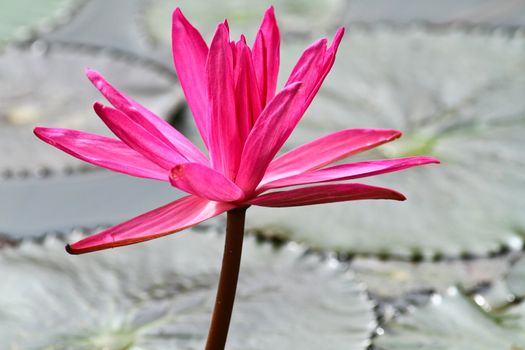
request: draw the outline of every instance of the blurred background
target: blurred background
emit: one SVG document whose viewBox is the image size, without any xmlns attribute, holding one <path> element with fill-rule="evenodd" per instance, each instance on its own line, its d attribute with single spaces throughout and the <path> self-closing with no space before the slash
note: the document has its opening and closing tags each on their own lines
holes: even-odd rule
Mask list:
<svg viewBox="0 0 525 350">
<path fill-rule="evenodd" d="M 334 67 L 309 111 L 285 146 L 285 150 L 328 133 L 350 127 L 395 128 L 405 133 L 401 139 L 353 158 L 354 160 L 424 155 L 436 156 L 443 164 L 367 179 L 366 183 L 391 187 L 408 195 L 404 203 L 360 202 L 278 210 L 251 208 L 248 214 L 249 237 L 244 255 L 245 263 L 228 349 L 525 349 L 525 259 L 521 259 L 525 229 L 525 64 L 525 0 L 367 0 L 208 0 L 202 1 L 178 0 L 0 0 L 0 277 L 0 349 L 200 349 L 205 338 L 221 253 L 222 218 L 210 221 L 196 229 L 142 245 L 77 257 L 65 255 L 63 244 L 162 205 L 182 195 L 169 185 L 113 173 L 87 165 L 39 141 L 32 133 L 34 126 L 63 127 L 110 135 L 92 110 L 92 102 L 104 100 L 83 75 L 86 67 L 98 70 L 114 85 L 199 142 L 171 61 L 171 13 L 177 5 L 209 41 L 217 23 L 228 17 L 233 38 L 244 32 L 251 43 L 266 8 L 273 3 L 282 34 L 280 82 L 284 81 L 302 50 L 319 37 L 331 38 L 340 25 L 347 29 Z"/>
</svg>

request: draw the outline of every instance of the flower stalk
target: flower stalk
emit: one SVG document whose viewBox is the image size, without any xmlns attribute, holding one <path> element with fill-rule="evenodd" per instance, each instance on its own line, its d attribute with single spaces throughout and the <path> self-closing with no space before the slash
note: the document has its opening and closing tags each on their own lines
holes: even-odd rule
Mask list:
<svg viewBox="0 0 525 350">
<path fill-rule="evenodd" d="M 206 345 L 205 350 L 223 350 L 226 343 L 234 302 L 240 266 L 244 233 L 246 208 L 238 208 L 227 211 L 227 222 L 224 252 L 217 293 Z"/>
</svg>

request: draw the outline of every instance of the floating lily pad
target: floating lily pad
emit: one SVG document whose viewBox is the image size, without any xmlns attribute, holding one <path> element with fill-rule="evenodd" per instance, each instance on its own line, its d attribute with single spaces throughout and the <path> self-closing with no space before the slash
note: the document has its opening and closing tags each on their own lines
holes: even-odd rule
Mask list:
<svg viewBox="0 0 525 350">
<path fill-rule="evenodd" d="M 525 328 L 525 303 L 521 302 L 521 303 L 511 306 L 497 316 L 502 325 L 514 329 L 518 332 L 522 332 Z M 521 350 L 525 349 L 525 347 L 520 347 L 516 346 L 513 350 Z"/>
<path fill-rule="evenodd" d="M 256 208 L 250 212 L 249 225 L 267 235 L 274 235 L 307 243 L 313 247 L 351 253 L 367 253 L 405 257 L 415 255 L 419 257 L 481 255 L 497 251 L 503 246 L 519 249 L 523 243 L 519 232 L 525 225 L 525 159 L 521 151 L 525 146 L 525 73 L 525 37 L 518 33 L 449 30 L 432 31 L 421 28 L 363 30 L 355 27 L 342 42 L 334 68 L 307 114 L 287 145 L 288 149 L 328 133 L 345 128 L 360 127 L 395 128 L 405 133 L 401 139 L 347 161 L 423 154 L 438 157 L 443 163 L 438 166 L 428 166 L 362 180 L 362 182 L 394 188 L 406 194 L 407 202 L 370 201 L 278 210 Z M 306 43 L 301 43 L 296 50 L 283 51 L 284 66 L 290 66 Z"/>
<path fill-rule="evenodd" d="M 238 38 L 240 34 L 245 34 L 249 38 L 254 38 L 264 12 L 270 5 L 274 6 L 282 33 L 307 34 L 335 26 L 343 20 L 344 14 L 345 2 L 341 0 L 280 0 L 268 1 L 252 0 L 248 1 L 242 0 L 225 1 L 221 0 L 206 0 L 202 1 L 180 0 L 173 0 L 165 1 L 155 0 L 152 5 L 148 2 L 143 16 L 141 25 L 153 43 L 165 45 L 171 45 L 171 15 L 175 7 L 180 7 L 184 13 L 205 37 L 210 37 L 215 30 L 217 24 L 225 19 L 229 21 L 232 32 L 232 38 Z"/>
<path fill-rule="evenodd" d="M 14 40 L 26 40 L 30 38 L 37 32 L 41 30 L 47 30 L 61 23 L 66 22 L 71 15 L 74 9 L 86 0 L 41 0 L 37 1 L 25 0 L 4 0 L 1 5 L 0 18 L 0 47 Z"/>
<path fill-rule="evenodd" d="M 462 260 L 435 262 L 424 262 L 416 263 L 400 261 L 384 261 L 368 258 L 357 258 L 353 261 L 351 266 L 356 275 L 357 279 L 365 283 L 369 292 L 380 298 L 395 298 L 402 297 L 406 294 L 420 291 L 445 292 L 450 286 L 457 285 L 466 290 L 471 290 L 500 279 L 503 274 L 509 269 L 509 261 L 504 257 L 489 259 L 479 259 L 463 261 Z"/>
<path fill-rule="evenodd" d="M 477 304 L 486 311 L 495 313 L 502 309 L 506 309 L 512 303 L 516 301 L 516 297 L 509 288 L 507 282 L 503 279 L 499 279 L 494 281 L 473 295 L 472 298 L 476 304 Z"/>
<path fill-rule="evenodd" d="M 525 258 L 522 258 L 515 263 L 509 273 L 506 279 L 510 290 L 518 297 L 525 297 Z"/>
<path fill-rule="evenodd" d="M 403 315 L 393 322 L 386 325 L 385 334 L 376 338 L 375 344 L 379 350 L 401 350 L 422 349 L 445 350 L 463 350 L 467 349 L 488 350 L 518 350 L 525 349 L 525 309 L 521 307 L 509 310 L 497 317 L 492 316 L 484 311 L 471 300 L 462 294 L 456 291 L 450 295 L 442 297 L 436 295 L 430 304 Z"/>
<path fill-rule="evenodd" d="M 3 156 L 0 159 L 0 171 L 4 176 L 31 175 L 52 171 L 61 172 L 85 166 L 82 162 L 66 154 L 44 144 L 33 135 L 32 129 L 37 126 L 73 128 L 101 134 L 109 134 L 108 130 L 92 110 L 93 101 L 104 101 L 103 97 L 84 75 L 84 69 L 88 67 L 96 69 L 106 76 L 114 85 L 163 117 L 167 117 L 182 100 L 182 94 L 174 73 L 132 56 L 115 55 L 108 51 L 73 46 L 47 45 L 38 42 L 30 48 L 8 48 L 0 57 L 0 147 Z"/>
<path fill-rule="evenodd" d="M 223 236 L 211 232 L 205 233 L 192 230 L 177 236 L 133 246 L 82 256 L 70 256 L 65 253 L 63 241 L 50 237 L 39 243 L 25 242 L 16 248 L 7 248 L 0 251 L 0 339 L 7 348 L 36 349 L 104 349 L 108 350 L 169 349 L 203 349 L 214 299 L 223 246 Z M 318 256 L 305 253 L 304 249 L 292 243 L 276 250 L 269 244 L 258 244 L 252 237 L 245 241 L 239 284 L 227 349 L 366 349 L 370 342 L 370 335 L 376 325 L 372 305 L 362 287 L 334 260 L 323 261 Z M 79 239 L 78 235 L 67 240 Z"/>
<path fill-rule="evenodd" d="M 523 255 L 520 251 L 510 254 L 502 258 L 507 261 L 507 269 L 502 270 L 498 277 L 475 292 L 472 299 L 487 312 L 496 312 L 507 309 L 513 303 L 525 296 L 525 287 L 522 279 L 525 278 L 525 268 L 523 262 Z"/>
</svg>

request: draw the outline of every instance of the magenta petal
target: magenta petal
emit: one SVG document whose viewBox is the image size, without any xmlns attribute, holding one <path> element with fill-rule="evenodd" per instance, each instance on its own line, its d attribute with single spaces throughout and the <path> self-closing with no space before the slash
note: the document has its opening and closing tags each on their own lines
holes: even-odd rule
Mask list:
<svg viewBox="0 0 525 350">
<path fill-rule="evenodd" d="M 305 86 L 305 96 L 302 108 L 302 113 L 304 113 L 317 93 L 335 61 L 336 52 L 344 34 L 344 28 L 340 28 L 335 35 L 332 45 L 326 50 L 327 39 L 323 39 L 319 40 L 306 49 L 300 57 L 289 78 L 287 84 L 297 81 L 302 81 Z"/>
<path fill-rule="evenodd" d="M 227 28 L 224 24 L 220 24 L 217 28 L 216 32 L 211 44 L 208 59 L 206 63 L 206 69 L 208 77 L 208 92 L 210 107 L 209 150 L 213 168 L 224 174 L 227 178 L 234 179 L 239 165 L 240 155 L 242 147 L 236 113 L 233 68 L 233 55 Z"/>
<path fill-rule="evenodd" d="M 420 157 L 410 157 L 394 159 L 376 160 L 365 161 L 354 163 L 338 165 L 332 167 L 304 173 L 284 178 L 268 183 L 261 188 L 261 191 L 276 188 L 324 182 L 333 181 L 338 181 L 347 180 L 377 175 L 385 173 L 397 171 L 412 167 L 433 163 L 440 163 L 436 158 L 422 156 Z"/>
<path fill-rule="evenodd" d="M 172 185 L 184 191 L 209 200 L 224 202 L 229 202 L 241 200 L 244 196 L 243 191 L 230 180 L 223 175 L 210 168 L 198 163 L 186 163 L 174 167 L 171 171 L 170 181 Z"/>
<path fill-rule="evenodd" d="M 296 189 L 285 191 L 274 192 L 259 196 L 254 199 L 249 201 L 247 204 L 270 207 L 284 207 L 301 206 L 318 204 L 347 201 L 370 199 L 377 199 L 406 200 L 405 196 L 400 193 L 390 189 L 366 185 L 364 184 L 353 183 L 351 184 L 336 184 L 315 186 Z"/>
<path fill-rule="evenodd" d="M 343 158 L 378 146 L 382 144 L 394 140 L 402 135 L 399 131 L 388 129 L 346 129 L 325 136 L 298 147 L 282 155 L 271 163 L 263 179 L 263 183 L 267 183 L 280 178 L 291 176 L 322 167 Z"/>
<path fill-rule="evenodd" d="M 343 37 L 345 29 L 341 27 L 336 33 L 332 44 L 327 50 L 324 58 L 323 65 L 320 71 L 318 76 L 317 83 L 313 86 L 309 93 L 310 93 L 305 102 L 304 110 L 306 110 L 317 93 L 326 77 L 331 69 L 335 61 L 337 50 Z"/>
<path fill-rule="evenodd" d="M 276 89 L 280 59 L 280 34 L 274 12 L 273 6 L 270 6 L 265 14 L 255 40 L 253 47 L 253 60 L 259 88 L 261 95 L 261 103 L 263 107 L 274 97 Z"/>
<path fill-rule="evenodd" d="M 251 129 L 262 110 L 259 90 L 252 60 L 252 56 L 249 48 L 246 44 L 244 37 L 236 44 L 235 90 L 236 100 L 236 106 L 238 123 L 241 135 L 241 139 L 243 143 L 248 136 Z"/>
<path fill-rule="evenodd" d="M 222 213 L 230 209 L 234 208 L 234 205 L 223 203 L 209 201 L 205 199 L 193 196 L 187 196 L 170 203 L 162 207 L 158 208 L 96 234 L 90 236 L 66 247 L 67 251 L 72 254 L 79 254 L 121 246 L 133 244 L 157 238 L 183 230 Z"/>
<path fill-rule="evenodd" d="M 97 72 L 87 68 L 86 75 L 94 85 L 106 98 L 114 107 L 124 113 L 151 133 L 158 138 L 193 162 L 199 162 L 207 165 L 209 162 L 205 155 L 190 141 L 183 135 L 165 121 L 141 105 L 119 91 L 111 85 Z"/>
<path fill-rule="evenodd" d="M 135 151 L 121 141 L 93 134 L 73 130 L 54 128 L 44 128 L 38 127 L 34 129 L 35 135 L 45 142 L 75 157 L 95 165 L 111 170 L 139 177 L 148 178 L 165 181 L 168 181 L 168 172 L 142 156 L 141 154 Z"/>
<path fill-rule="evenodd" d="M 325 59 L 327 39 L 323 38 L 315 42 L 307 48 L 304 51 L 298 60 L 291 73 L 285 85 L 288 85 L 295 82 L 300 81 L 303 83 L 305 96 L 309 96 L 312 89 L 318 84 L 319 78 L 322 73 L 323 64 Z"/>
<path fill-rule="evenodd" d="M 120 139 L 130 147 L 161 167 L 170 171 L 174 165 L 187 162 L 187 159 L 153 135 L 141 125 L 130 118 L 125 114 L 113 108 L 106 107 L 99 103 L 95 103 L 94 108 L 97 114 L 112 131 Z"/>
<path fill-rule="evenodd" d="M 294 83 L 286 87 L 273 98 L 258 118 L 245 143 L 241 158 L 239 170 L 235 182 L 245 193 L 249 193 L 254 190 L 262 178 L 270 162 L 292 132 L 297 123 L 298 118 L 297 111 L 297 106 L 302 97 L 300 93 L 301 83 Z"/>
<path fill-rule="evenodd" d="M 189 106 L 195 120 L 198 129 L 205 144 L 208 145 L 209 132 L 208 117 L 208 98 L 207 81 L 205 68 L 208 55 L 208 48 L 204 40 L 198 30 L 194 28 L 184 16 L 178 7 L 174 12 L 172 18 L 172 51 L 175 68 Z"/>
</svg>

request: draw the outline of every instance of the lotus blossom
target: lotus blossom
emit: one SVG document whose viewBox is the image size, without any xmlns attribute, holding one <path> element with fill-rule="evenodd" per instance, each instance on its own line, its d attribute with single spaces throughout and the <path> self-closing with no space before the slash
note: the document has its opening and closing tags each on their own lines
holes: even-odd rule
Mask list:
<svg viewBox="0 0 525 350">
<path fill-rule="evenodd" d="M 280 33 L 271 6 L 265 14 L 253 45 L 249 46 L 244 36 L 237 41 L 230 41 L 228 22 L 219 23 L 209 46 L 178 8 L 173 12 L 173 56 L 176 72 L 198 129 L 208 153 L 206 154 L 164 120 L 113 87 L 96 71 L 88 69 L 86 75 L 113 107 L 96 102 L 93 109 L 117 138 L 111 138 L 75 130 L 37 127 L 34 133 L 42 140 L 86 162 L 128 175 L 164 181 L 189 194 L 168 204 L 86 238 L 68 246 L 68 252 L 77 254 L 141 242 L 177 232 L 228 211 L 253 205 L 272 207 L 290 207 L 353 200 L 376 199 L 405 200 L 404 196 L 394 190 L 357 183 L 340 183 L 344 181 L 395 171 L 419 165 L 439 162 L 432 157 L 412 157 L 328 165 L 348 156 L 367 150 L 400 137 L 400 131 L 385 129 L 346 129 L 319 138 L 275 157 L 304 114 L 334 63 L 337 50 L 344 33 L 343 27 L 337 31 L 331 44 L 324 38 L 313 43 L 302 53 L 282 89 L 277 91 L 279 63 Z M 293 186 L 293 189 L 273 190 Z"/>
</svg>

